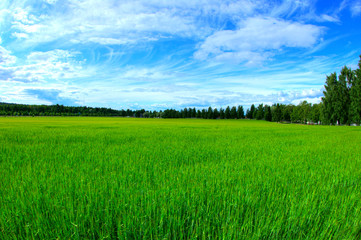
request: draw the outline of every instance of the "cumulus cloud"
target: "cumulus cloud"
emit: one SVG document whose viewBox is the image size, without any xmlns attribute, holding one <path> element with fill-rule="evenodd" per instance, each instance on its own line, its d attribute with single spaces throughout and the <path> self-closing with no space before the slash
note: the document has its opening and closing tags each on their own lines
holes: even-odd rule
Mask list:
<svg viewBox="0 0 361 240">
<path fill-rule="evenodd" d="M 323 95 L 323 88 L 319 89 L 306 89 L 298 91 L 282 91 L 278 93 L 275 95 L 271 95 L 273 99 L 273 102 L 277 102 L 289 104 L 291 103 L 294 104 L 298 104 L 303 101 L 305 100 L 312 103 L 316 103 L 320 102 L 321 98 Z"/>
<path fill-rule="evenodd" d="M 0 62 L 5 66 L 0 68 L 0 81 L 11 81 L 27 83 L 34 82 L 41 82 L 49 79 L 53 80 L 73 78 L 81 76 L 82 72 L 82 63 L 73 59 L 78 53 L 65 50 L 56 50 L 44 52 L 32 52 L 27 57 L 27 63 L 19 66 L 9 66 L 15 62 L 16 58 L 10 54 L 10 52 L 0 46 Z"/>
<path fill-rule="evenodd" d="M 297 23 L 280 19 L 259 17 L 253 18 L 249 18 L 240 23 L 239 29 L 235 30 L 224 30 L 216 32 L 207 38 L 201 45 L 198 50 L 194 55 L 196 59 L 204 60 L 210 57 L 216 60 L 228 60 L 237 62 L 260 63 L 271 56 L 273 50 L 279 50 L 285 47 L 296 48 L 306 48 L 314 46 L 318 42 L 323 29 L 314 25 Z"/>
</svg>

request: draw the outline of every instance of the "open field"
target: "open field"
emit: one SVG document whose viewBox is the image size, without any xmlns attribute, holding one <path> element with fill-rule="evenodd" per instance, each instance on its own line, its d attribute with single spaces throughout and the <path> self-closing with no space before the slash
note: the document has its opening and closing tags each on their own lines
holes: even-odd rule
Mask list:
<svg viewBox="0 0 361 240">
<path fill-rule="evenodd" d="M 261 121 L 233 120 L 197 120 L 106 118 L 0 118 L 0 239 L 201 239 L 361 239 L 361 129 L 357 127 L 345 127 L 286 125 Z"/>
</svg>

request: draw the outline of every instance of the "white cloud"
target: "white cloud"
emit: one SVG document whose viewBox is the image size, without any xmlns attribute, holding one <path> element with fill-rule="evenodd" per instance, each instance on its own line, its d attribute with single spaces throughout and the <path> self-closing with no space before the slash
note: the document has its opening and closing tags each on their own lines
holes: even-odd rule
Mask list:
<svg viewBox="0 0 361 240">
<path fill-rule="evenodd" d="M 120 74 L 121 78 L 127 79 L 131 79 L 139 81 L 150 80 L 152 81 L 157 80 L 157 81 L 162 80 L 174 78 L 172 74 L 164 72 L 161 68 L 130 68 Z"/>
<path fill-rule="evenodd" d="M 13 11 L 12 15 L 15 22 L 18 22 L 24 24 L 34 24 L 34 23 L 39 20 L 33 15 L 29 13 L 27 10 L 19 8 L 17 8 Z"/>
<path fill-rule="evenodd" d="M 309 10 L 309 9 L 311 5 L 311 1 L 309 0 L 284 0 L 286 1 L 281 1 L 279 5 L 271 9 L 271 16 L 278 17 L 289 17 L 298 12 L 303 12 Z"/>
<path fill-rule="evenodd" d="M 356 17 L 361 14 L 361 1 L 359 0 L 343 0 L 340 4 L 340 5 L 336 12 L 337 14 L 346 9 L 348 9 L 353 17 Z"/>
<path fill-rule="evenodd" d="M 133 40 L 124 38 L 122 39 L 117 39 L 109 37 L 108 38 L 96 37 L 92 37 L 87 40 L 90 42 L 92 42 L 97 43 L 103 45 L 120 45 L 134 42 Z M 79 41 L 78 42 L 79 44 Z"/>
<path fill-rule="evenodd" d="M 357 16 L 361 14 L 361 1 L 358 1 L 354 2 L 350 7 L 350 11 L 351 9 L 352 16 Z"/>
<path fill-rule="evenodd" d="M 23 33 L 16 32 L 12 33 L 12 36 L 17 38 L 18 39 L 28 39 L 29 37 L 30 36 L 26 33 Z"/>
<path fill-rule="evenodd" d="M 11 11 L 8 9 L 6 9 L 6 6 L 1 6 L 0 4 L 0 24 L 4 21 L 5 17 L 6 17 L 11 14 Z"/>
<path fill-rule="evenodd" d="M 25 40 L 29 43 L 43 43 L 65 38 L 69 41 L 79 43 L 95 42 L 101 44 L 125 44 L 159 39 L 162 35 L 166 35 L 196 38 L 202 38 L 210 34 L 213 30 L 221 27 L 228 21 L 238 21 L 241 17 L 252 15 L 258 8 L 262 8 L 263 4 L 248 0 L 211 0 L 191 1 L 185 0 L 173 1 L 148 1 L 144 0 L 126 1 L 106 0 L 102 1 L 92 0 L 72 0 L 61 2 L 53 0 L 44 0 L 51 5 L 44 12 L 33 9 L 29 5 L 24 8 L 17 7 L 12 9 L 12 27 L 17 33 L 12 35 Z M 25 34 L 30 35 L 27 39 Z"/>
<path fill-rule="evenodd" d="M 208 37 L 195 54 L 195 59 L 206 59 L 209 57 L 216 59 L 227 59 L 238 62 L 261 62 L 266 59 L 272 54 L 269 51 L 282 49 L 284 47 L 291 47 L 306 48 L 314 46 L 318 42 L 322 32 L 322 28 L 313 25 L 287 21 L 273 18 L 253 17 L 255 18 L 249 18 L 240 23 L 239 29 L 234 31 L 228 30 L 219 31 Z"/>
<path fill-rule="evenodd" d="M 84 76 L 84 71 L 82 71 L 82 62 L 74 60 L 75 56 L 79 53 L 56 49 L 52 51 L 44 52 L 33 52 L 27 56 L 27 63 L 22 65 L 4 67 L 0 68 L 0 81 L 11 81 L 27 83 L 42 82 L 49 80 L 55 80 L 62 79 L 62 80 Z M 16 59 L 15 57 L 10 55 L 10 52 L 1 47 L 0 48 L 0 63 L 2 63 L 6 66 L 15 63 Z"/>
<path fill-rule="evenodd" d="M 43 1 L 49 4 L 54 4 L 59 0 L 45 0 Z"/>
<path fill-rule="evenodd" d="M 322 20 L 328 22 L 332 22 L 339 23 L 340 21 L 340 19 L 339 18 L 335 16 L 331 16 L 326 14 L 322 14 L 319 19 L 321 22 Z"/>
<path fill-rule="evenodd" d="M 67 6 L 63 6 L 64 10 L 64 14 L 48 15 L 43 15 L 38 18 L 23 9 L 17 9 L 13 14 L 13 28 L 22 33 L 32 34 L 27 42 L 42 43 L 60 39 L 65 37 L 79 43 L 94 42 L 102 44 L 123 44 L 141 40 L 141 41 L 154 39 L 154 32 L 174 35 L 187 36 L 198 35 L 201 31 L 194 24 L 192 17 L 180 15 L 176 9 L 147 8 L 144 3 L 136 2 L 120 2 L 107 0 L 109 1 L 73 1 Z M 25 36 L 17 34 L 17 38 Z"/>
<path fill-rule="evenodd" d="M 70 60 L 68 59 L 73 58 L 78 54 L 80 53 L 76 52 L 71 52 L 67 50 L 61 50 L 57 49 L 55 50 L 44 52 L 33 52 L 29 55 L 27 56 L 27 60 L 30 62 L 34 62 L 36 63 L 43 62 L 47 63 L 52 62 L 56 62 L 60 60 Z"/>
<path fill-rule="evenodd" d="M 0 47 L 0 64 L 2 65 L 6 65 L 4 66 L 14 64 L 16 61 L 16 57 L 11 54 L 12 53 L 1 46 Z"/>
</svg>

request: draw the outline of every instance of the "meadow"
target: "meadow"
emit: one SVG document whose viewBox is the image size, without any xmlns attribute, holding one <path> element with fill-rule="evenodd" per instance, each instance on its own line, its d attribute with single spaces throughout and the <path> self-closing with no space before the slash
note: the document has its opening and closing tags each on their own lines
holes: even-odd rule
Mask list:
<svg viewBox="0 0 361 240">
<path fill-rule="evenodd" d="M 289 125 L 262 121 L 236 120 L 99 118 L 75 117 L 0 117 L 0 239 L 361 239 L 361 128 L 357 127 Z"/>
</svg>

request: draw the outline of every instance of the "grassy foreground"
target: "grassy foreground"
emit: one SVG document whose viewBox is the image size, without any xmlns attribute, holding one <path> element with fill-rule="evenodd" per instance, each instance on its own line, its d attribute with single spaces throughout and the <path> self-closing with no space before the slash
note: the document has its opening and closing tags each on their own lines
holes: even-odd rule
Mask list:
<svg viewBox="0 0 361 240">
<path fill-rule="evenodd" d="M 287 125 L 258 121 L 236 120 L 190 120 L 103 118 L 0 118 L 0 239 L 258 239 L 361 239 L 361 129 L 357 127 L 342 127 Z"/>
</svg>

